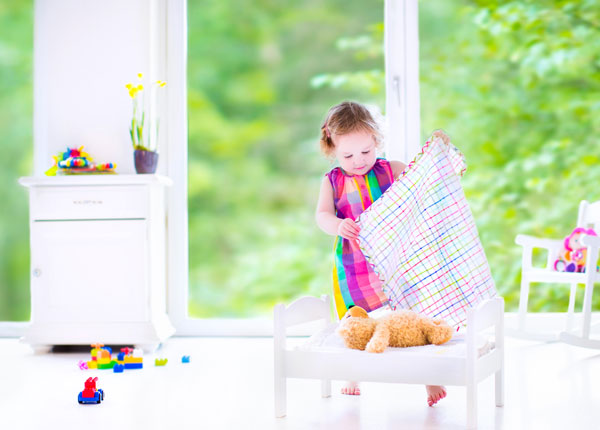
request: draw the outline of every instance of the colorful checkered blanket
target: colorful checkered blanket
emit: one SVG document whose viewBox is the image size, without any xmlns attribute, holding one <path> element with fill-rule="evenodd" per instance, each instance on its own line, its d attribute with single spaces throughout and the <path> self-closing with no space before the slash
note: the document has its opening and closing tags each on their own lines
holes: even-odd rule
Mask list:
<svg viewBox="0 0 600 430">
<path fill-rule="evenodd" d="M 466 324 L 466 310 L 484 300 L 496 295 L 495 287 L 473 218 L 460 183 L 460 178 L 466 169 L 463 155 L 457 148 L 438 139 L 426 143 L 421 152 L 387 191 L 364 212 L 360 216 L 358 222 L 361 228 L 359 239 L 360 248 L 382 281 L 384 292 L 389 299 L 392 308 L 410 309 L 431 317 L 444 319 L 458 330 Z"/>
</svg>

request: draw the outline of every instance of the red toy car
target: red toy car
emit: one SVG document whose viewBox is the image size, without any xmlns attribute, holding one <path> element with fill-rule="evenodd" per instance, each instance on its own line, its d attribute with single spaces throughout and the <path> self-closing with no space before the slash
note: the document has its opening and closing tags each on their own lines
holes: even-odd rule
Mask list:
<svg viewBox="0 0 600 430">
<path fill-rule="evenodd" d="M 84 390 L 78 394 L 78 402 L 81 404 L 97 404 L 101 403 L 104 399 L 104 393 L 102 389 L 96 389 L 96 385 L 97 377 L 90 377 L 85 381 L 84 386 Z"/>
</svg>

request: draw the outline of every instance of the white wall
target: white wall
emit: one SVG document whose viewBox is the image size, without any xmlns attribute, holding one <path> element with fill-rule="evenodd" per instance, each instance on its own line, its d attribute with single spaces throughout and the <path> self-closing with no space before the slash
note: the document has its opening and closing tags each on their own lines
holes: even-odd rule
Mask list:
<svg viewBox="0 0 600 430">
<path fill-rule="evenodd" d="M 35 0 L 34 70 L 34 175 L 40 175 L 52 165 L 51 156 L 67 148 L 82 146 L 98 162 L 116 162 L 118 173 L 134 173 L 133 151 L 129 136 L 129 126 L 132 110 L 132 102 L 125 88 L 125 83 L 135 81 L 138 72 L 143 72 L 152 80 L 166 80 L 164 73 L 164 29 L 158 20 L 161 14 L 157 13 L 158 1 L 152 0 Z M 166 149 L 160 144 L 159 174 L 166 171 Z"/>
</svg>

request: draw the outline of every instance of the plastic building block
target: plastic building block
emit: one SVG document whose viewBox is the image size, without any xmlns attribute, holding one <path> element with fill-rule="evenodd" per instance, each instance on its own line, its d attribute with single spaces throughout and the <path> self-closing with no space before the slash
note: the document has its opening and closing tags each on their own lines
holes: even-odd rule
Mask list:
<svg viewBox="0 0 600 430">
<path fill-rule="evenodd" d="M 190 363 L 190 356 L 182 356 L 182 363 Z"/>
<path fill-rule="evenodd" d="M 97 365 L 98 367 L 98 369 L 112 369 L 118 363 L 114 360 L 110 360 L 112 361 L 101 362 L 99 361 Z"/>
<path fill-rule="evenodd" d="M 124 367 L 126 369 L 142 369 L 143 367 L 143 363 L 129 363 L 125 362 Z"/>
<path fill-rule="evenodd" d="M 87 362 L 88 369 L 97 369 L 98 367 L 97 361 L 93 360 Z"/>
<path fill-rule="evenodd" d="M 81 360 L 78 363 L 80 370 L 88 370 L 88 366 L 87 363 Z"/>
<path fill-rule="evenodd" d="M 125 368 L 123 364 L 115 364 L 113 368 L 113 372 L 116 373 L 123 373 L 124 369 Z"/>
<path fill-rule="evenodd" d="M 85 381 L 84 386 L 84 390 L 78 394 L 78 403 L 83 404 L 97 404 L 101 403 L 104 399 L 104 393 L 102 389 L 97 389 L 96 386 L 97 377 L 90 377 Z"/>
<path fill-rule="evenodd" d="M 160 359 L 158 358 L 156 359 L 155 360 L 155 366 L 165 366 L 167 364 L 168 360 L 167 358 Z"/>
<path fill-rule="evenodd" d="M 143 367 L 143 363 L 125 363 L 125 369 L 142 369 Z"/>
<path fill-rule="evenodd" d="M 124 365 L 125 369 L 139 369 L 143 368 L 143 358 L 141 357 L 125 356 L 122 361 L 119 362 Z M 120 358 L 120 353 L 119 356 Z"/>
<path fill-rule="evenodd" d="M 125 355 L 130 355 L 132 354 L 134 350 L 133 349 L 128 347 L 121 348 L 121 353 L 123 353 Z"/>
</svg>

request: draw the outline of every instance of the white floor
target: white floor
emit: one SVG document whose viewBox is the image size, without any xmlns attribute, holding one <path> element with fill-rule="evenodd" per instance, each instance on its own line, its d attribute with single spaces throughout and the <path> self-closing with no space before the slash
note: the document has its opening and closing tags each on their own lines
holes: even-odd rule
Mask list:
<svg viewBox="0 0 600 430">
<path fill-rule="evenodd" d="M 364 383 L 360 398 L 340 395 L 341 382 L 334 382 L 332 398 L 320 398 L 320 383 L 316 381 L 292 380 L 288 382 L 288 416 L 282 419 L 273 418 L 272 368 L 273 364 L 272 338 L 172 338 L 155 354 L 145 356 L 144 369 L 115 374 L 110 370 L 80 371 L 77 362 L 90 356 L 84 352 L 56 353 L 33 355 L 28 346 L 19 343 L 17 339 L 0 338 L 0 429 L 102 429 L 119 427 L 125 429 L 329 429 L 333 430 L 376 429 L 462 429 L 465 425 L 465 388 L 448 386 L 448 397 L 433 408 L 427 406 L 423 386 Z M 525 341 L 507 337 L 505 407 L 494 407 L 493 377 L 479 384 L 479 429 L 600 429 L 600 350 L 588 350 L 562 344 Z M 101 405 L 82 406 L 77 403 L 77 396 L 88 376 L 99 376 L 98 386 L 104 389 L 107 398 Z M 154 357 L 165 357 L 170 360 L 165 367 L 154 367 Z M 183 354 L 191 356 L 191 364 L 181 364 Z"/>
</svg>

